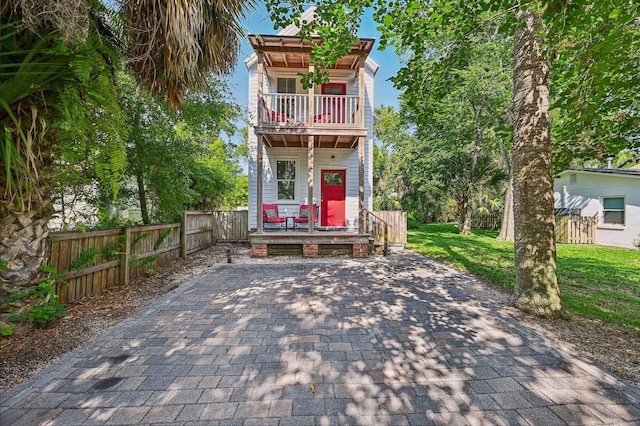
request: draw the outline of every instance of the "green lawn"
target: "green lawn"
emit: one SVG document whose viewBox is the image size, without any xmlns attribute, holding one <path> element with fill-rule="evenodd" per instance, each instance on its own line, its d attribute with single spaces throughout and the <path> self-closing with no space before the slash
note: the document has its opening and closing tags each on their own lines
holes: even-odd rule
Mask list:
<svg viewBox="0 0 640 426">
<path fill-rule="evenodd" d="M 607 323 L 625 326 L 633 330 L 640 331 L 640 251 L 585 245 L 558 244 L 558 278 L 563 302 L 568 311 L 575 315 L 597 318 Z M 456 227 L 451 224 L 426 224 L 408 232 L 408 246 L 414 251 L 442 261 L 458 269 L 484 277 L 491 282 L 513 291 L 515 279 L 513 244 L 494 240 L 498 232 L 488 231 L 475 231 L 473 235 L 467 236 L 459 235 Z"/>
</svg>

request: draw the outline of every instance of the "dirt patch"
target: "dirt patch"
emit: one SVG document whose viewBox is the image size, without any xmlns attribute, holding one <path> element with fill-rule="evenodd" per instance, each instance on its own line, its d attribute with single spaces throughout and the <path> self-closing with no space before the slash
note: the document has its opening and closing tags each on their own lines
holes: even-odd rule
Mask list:
<svg viewBox="0 0 640 426">
<path fill-rule="evenodd" d="M 234 263 L 248 263 L 273 262 L 273 259 L 250 259 L 248 248 L 241 246 L 214 246 L 194 254 L 188 260 L 179 260 L 169 268 L 162 269 L 152 276 L 138 280 L 126 289 L 113 289 L 98 297 L 73 302 L 67 305 L 68 316 L 45 329 L 39 329 L 20 335 L 4 338 L 0 342 L 0 378 L 0 394 L 27 379 L 69 352 L 97 340 L 106 329 L 133 315 L 159 298 L 210 268 L 227 262 L 227 248 Z M 511 306 L 511 296 L 496 287 L 478 282 L 472 286 L 463 286 L 470 294 L 492 304 L 503 313 L 513 316 L 555 341 L 568 347 L 576 354 L 585 358 L 604 369 L 640 385 L 640 334 L 582 318 L 575 318 L 569 321 L 557 321 L 545 320 L 525 314 Z M 277 257 L 277 262 L 301 261 L 301 257 Z M 327 258 L 316 261 L 332 262 L 332 258 Z"/>
</svg>

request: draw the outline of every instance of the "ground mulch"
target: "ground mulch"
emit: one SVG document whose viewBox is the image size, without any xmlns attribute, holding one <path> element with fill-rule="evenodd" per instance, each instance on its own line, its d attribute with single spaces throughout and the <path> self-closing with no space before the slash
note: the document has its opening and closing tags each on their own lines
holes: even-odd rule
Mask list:
<svg viewBox="0 0 640 426">
<path fill-rule="evenodd" d="M 210 268 L 227 261 L 227 248 L 234 263 L 256 262 L 249 255 L 249 249 L 243 246 L 214 246 L 194 254 L 187 260 L 179 260 L 171 266 L 158 271 L 153 276 L 137 279 L 130 287 L 111 289 L 100 296 L 72 302 L 67 305 L 68 316 L 43 329 L 36 329 L 26 333 L 4 338 L 0 341 L 0 394 L 29 378 L 66 354 L 98 339 L 104 331 L 136 313 L 156 300 Z M 512 297 L 498 288 L 475 280 L 473 285 L 464 288 L 473 296 L 493 305 L 497 311 L 514 317 L 539 331 L 552 340 L 567 347 L 575 353 L 600 367 L 640 386 L 640 333 L 604 324 L 599 321 L 581 318 L 574 318 L 570 320 L 547 320 L 525 314 L 511 306 Z M 278 261 L 300 261 L 301 258 L 279 257 Z"/>
</svg>

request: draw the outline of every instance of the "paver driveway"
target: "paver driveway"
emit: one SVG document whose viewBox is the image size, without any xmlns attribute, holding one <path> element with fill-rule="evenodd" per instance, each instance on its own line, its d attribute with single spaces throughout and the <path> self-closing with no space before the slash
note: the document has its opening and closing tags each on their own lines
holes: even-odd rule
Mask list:
<svg viewBox="0 0 640 426">
<path fill-rule="evenodd" d="M 276 257 L 271 263 L 220 266 L 199 277 L 106 333 L 99 341 L 66 357 L 52 367 L 0 397 L 0 424 L 238 424 L 278 425 L 331 424 L 492 424 L 640 424 L 640 390 L 582 361 L 511 318 L 492 311 L 489 303 L 473 300 L 463 290 L 473 279 L 405 250 L 389 257 L 363 260 L 337 259 L 333 262 L 279 264 Z"/>
</svg>

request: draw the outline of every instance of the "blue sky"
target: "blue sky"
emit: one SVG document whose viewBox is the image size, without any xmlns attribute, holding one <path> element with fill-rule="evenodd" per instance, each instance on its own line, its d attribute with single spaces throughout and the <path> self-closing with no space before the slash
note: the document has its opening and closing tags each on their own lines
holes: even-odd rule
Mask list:
<svg viewBox="0 0 640 426">
<path fill-rule="evenodd" d="M 378 42 L 380 36 L 370 13 L 363 17 L 363 21 L 358 36 L 376 39 L 376 44 L 370 56 L 379 64 L 380 68 L 375 78 L 374 97 L 375 108 L 384 105 L 398 107 L 398 92 L 388 79 L 396 74 L 400 66 L 398 59 L 393 48 L 388 48 L 384 51 L 377 50 Z M 253 52 L 246 40 L 243 40 L 235 72 L 230 78 L 231 88 L 237 103 L 243 107 L 247 107 L 248 95 L 247 89 L 248 79 L 248 73 L 243 61 Z M 268 13 L 263 3 L 259 2 L 254 10 L 243 24 L 247 34 L 276 34 L 281 29 L 274 29 Z"/>
</svg>

